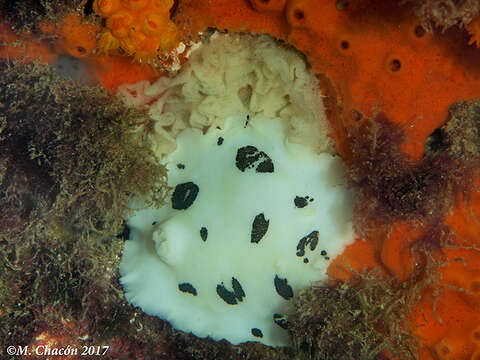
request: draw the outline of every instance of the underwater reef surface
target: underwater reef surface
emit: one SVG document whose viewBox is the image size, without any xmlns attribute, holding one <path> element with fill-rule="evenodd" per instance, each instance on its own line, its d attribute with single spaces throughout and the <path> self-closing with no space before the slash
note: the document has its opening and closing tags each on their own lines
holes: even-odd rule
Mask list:
<svg viewBox="0 0 480 360">
<path fill-rule="evenodd" d="M 459 359 L 480 359 L 480 200 L 478 167 L 480 139 L 480 52 L 478 48 L 478 1 L 359 1 L 271 0 L 164 1 L 158 13 L 134 8 L 145 1 L 34 1 L 0 2 L 2 42 L 0 46 L 0 188 L 0 355 L 8 359 L 7 346 L 46 345 L 54 347 L 110 346 L 103 358 L 120 359 Z M 189 50 L 213 29 L 232 32 L 267 33 L 301 50 L 317 75 L 339 155 L 347 162 L 347 177 L 357 196 L 355 222 L 358 240 L 329 266 L 330 285 L 314 286 L 295 299 L 296 312 L 282 323 L 288 328 L 294 345 L 290 348 L 271 348 L 254 342 L 234 346 L 225 341 L 217 342 L 176 331 L 166 321 L 146 315 L 125 301 L 117 272 L 124 241 L 129 235 L 122 221 L 128 217 L 131 197 L 143 196 L 160 205 L 167 195 L 166 172 L 134 129 L 150 122 L 144 108 L 127 107 L 113 95 L 120 85 L 162 77 L 188 60 Z M 62 57 L 77 59 L 96 86 L 81 85 L 54 72 L 51 67 Z M 119 8 L 126 17 L 114 22 Z"/>
</svg>

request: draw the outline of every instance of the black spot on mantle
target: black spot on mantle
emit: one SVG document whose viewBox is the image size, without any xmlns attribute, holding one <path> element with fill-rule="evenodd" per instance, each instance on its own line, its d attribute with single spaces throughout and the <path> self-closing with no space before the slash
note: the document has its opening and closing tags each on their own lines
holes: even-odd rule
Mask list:
<svg viewBox="0 0 480 360">
<path fill-rule="evenodd" d="M 224 139 L 223 137 L 219 137 L 217 141 L 217 145 L 220 146 L 223 144 L 224 140 Z"/>
<path fill-rule="evenodd" d="M 185 293 L 187 293 L 191 294 L 195 296 L 197 295 L 197 292 L 194 286 L 189 283 L 182 283 L 178 285 L 179 290 Z"/>
<path fill-rule="evenodd" d="M 286 278 L 284 279 L 279 278 L 278 275 L 275 275 L 274 282 L 275 288 L 278 294 L 282 297 L 287 300 L 290 300 L 293 296 L 293 290 L 289 284 L 288 286 L 288 281 Z"/>
<path fill-rule="evenodd" d="M 314 200 L 314 198 L 310 198 L 309 196 L 300 197 L 302 196 L 296 196 L 294 200 L 294 203 L 295 207 L 299 208 L 303 208 L 307 206 L 309 202 L 313 202 Z"/>
<path fill-rule="evenodd" d="M 246 296 L 244 291 L 240 283 L 236 278 L 232 277 L 232 286 L 235 296 L 236 297 L 238 301 L 243 301 L 243 298 Z"/>
<path fill-rule="evenodd" d="M 308 199 L 309 198 L 305 197 L 296 196 L 294 200 L 295 207 L 299 208 L 303 208 L 308 205 Z"/>
<path fill-rule="evenodd" d="M 246 170 L 251 169 L 255 167 L 255 171 L 259 173 L 274 173 L 274 166 L 273 162 L 269 156 L 264 152 L 259 150 L 255 147 L 251 145 L 247 145 L 238 149 L 236 157 L 236 165 L 239 170 L 243 172 Z"/>
<path fill-rule="evenodd" d="M 199 187 L 195 183 L 191 182 L 179 184 L 175 187 L 172 197 L 172 208 L 179 210 L 184 210 L 188 208 L 192 205 L 195 200 L 197 196 L 199 191 Z"/>
<path fill-rule="evenodd" d="M 208 235 L 208 231 L 206 227 L 202 227 L 200 230 L 200 235 L 201 239 L 205 242 L 207 239 Z"/>
<path fill-rule="evenodd" d="M 251 331 L 252 335 L 256 337 L 262 338 L 263 336 L 263 334 L 261 330 L 257 328 L 252 328 Z"/>
<path fill-rule="evenodd" d="M 223 284 L 218 284 L 216 287 L 216 291 L 219 297 L 225 302 L 230 305 L 235 305 L 238 303 L 234 292 L 229 290 L 225 288 L 224 284 L 222 283 Z"/>
<path fill-rule="evenodd" d="M 289 323 L 286 317 L 281 315 L 277 313 L 273 314 L 273 319 L 275 323 L 279 326 L 284 329 L 288 329 L 289 325 Z"/>
<path fill-rule="evenodd" d="M 330 258 L 331 257 L 327 256 L 327 252 L 326 250 L 322 250 L 320 253 L 324 258 L 326 260 L 330 260 Z"/>
<path fill-rule="evenodd" d="M 243 301 L 243 299 L 246 295 L 240 283 L 236 278 L 232 277 L 232 287 L 233 291 L 228 290 L 223 283 L 217 285 L 216 290 L 219 297 L 229 305 L 235 305 Z"/>
<path fill-rule="evenodd" d="M 261 213 L 255 217 L 253 223 L 252 222 L 251 239 L 251 243 L 258 243 L 265 235 L 268 230 L 269 224 L 269 220 L 266 220 L 263 213 Z"/>
<path fill-rule="evenodd" d="M 300 239 L 298 244 L 297 246 L 297 250 L 296 254 L 299 258 L 305 255 L 305 250 L 308 245 L 310 245 L 310 250 L 314 251 L 318 243 L 318 238 L 319 232 L 317 231 L 312 231 L 312 232 L 301 239 Z"/>
</svg>

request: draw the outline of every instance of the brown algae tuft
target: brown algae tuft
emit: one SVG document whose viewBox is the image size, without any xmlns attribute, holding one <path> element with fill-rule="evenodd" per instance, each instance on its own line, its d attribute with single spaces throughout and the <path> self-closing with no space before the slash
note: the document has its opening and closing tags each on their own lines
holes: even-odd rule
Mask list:
<svg viewBox="0 0 480 360">
<path fill-rule="evenodd" d="M 43 0 L 41 1 L 33 0 L 11 1 L 5 0 L 0 0 L 0 16 L 3 21 L 7 20 L 11 28 L 19 32 L 25 31 L 28 32 L 35 32 L 39 30 L 39 22 L 44 21 L 56 21 L 60 19 L 67 13 L 76 12 L 80 14 L 90 15 L 93 11 L 89 0 Z"/>
<path fill-rule="evenodd" d="M 155 161 L 154 155 L 146 148 L 136 144 L 136 139 L 131 130 L 133 124 L 143 118 L 141 112 L 129 108 L 99 89 L 88 87 L 60 78 L 48 67 L 36 64 L 4 62 L 0 63 L 0 206 L 2 213 L 0 220 L 0 292 L 0 336 L 3 345 L 27 345 L 44 329 L 59 334 L 68 330 L 62 319 L 69 319 L 79 325 L 79 335 L 102 336 L 106 332 L 105 319 L 120 319 L 127 316 L 125 308 L 121 306 L 121 291 L 115 282 L 123 240 L 108 231 L 121 231 L 123 217 L 127 217 L 129 200 L 132 195 L 147 196 L 153 203 L 161 204 L 167 191 L 165 169 Z"/>
<path fill-rule="evenodd" d="M 21 225 L 28 227 L 31 211 L 36 212 L 36 217 L 50 215 L 85 229 L 118 229 L 127 210 L 131 194 L 140 194 L 151 198 L 157 205 L 161 203 L 166 192 L 166 172 L 163 166 L 156 163 L 154 155 L 146 148 L 136 144 L 131 125 L 144 118 L 141 112 L 128 108 L 99 89 L 80 85 L 57 76 L 47 67 L 35 64 L 28 65 L 3 62 L 0 66 L 1 73 L 0 114 L 1 124 L 0 141 L 2 172 L 2 189 L 6 195 L 0 200 L 7 211 L 18 212 L 22 209 Z M 1 221 L 16 221 L 4 216 Z"/>
<path fill-rule="evenodd" d="M 333 286 L 313 286 L 303 291 L 294 301 L 296 312 L 293 316 L 288 316 L 289 329 L 297 355 L 296 359 L 321 360 L 339 359 L 346 360 L 360 359 L 365 360 L 379 359 L 387 353 L 401 359 L 417 359 L 416 342 L 407 326 L 409 310 L 418 300 L 420 287 L 412 282 L 400 283 L 392 278 L 381 277 L 373 271 L 367 274 L 357 274 L 356 279 L 348 283 L 339 283 Z"/>
</svg>

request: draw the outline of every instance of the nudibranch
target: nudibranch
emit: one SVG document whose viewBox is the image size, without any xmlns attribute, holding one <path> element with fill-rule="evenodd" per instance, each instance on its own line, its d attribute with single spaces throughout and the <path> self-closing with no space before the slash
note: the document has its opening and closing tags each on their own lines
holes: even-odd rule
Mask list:
<svg viewBox="0 0 480 360">
<path fill-rule="evenodd" d="M 177 77 L 165 78 L 146 88 L 145 94 L 162 94 L 150 107 L 155 121 L 155 133 L 151 137 L 152 147 L 162 158 L 168 170 L 168 183 L 173 189 L 169 203 L 160 209 L 152 208 L 138 210 L 128 222 L 131 237 L 126 243 L 120 270 L 127 299 L 148 313 L 166 319 L 176 328 L 202 337 L 209 336 L 217 340 L 226 339 L 235 344 L 248 341 L 260 341 L 269 345 L 281 346 L 289 344 L 284 315 L 292 311 L 291 299 L 301 289 L 327 279 L 327 267 L 354 239 L 352 224 L 353 196 L 346 187 L 341 158 L 336 156 L 328 135 L 324 117 L 319 100 L 316 80 L 299 55 L 266 36 L 260 37 L 216 34 L 196 52 Z M 299 144 L 299 135 L 314 134 L 310 145 Z M 176 134 L 173 130 L 185 125 L 184 120 L 194 125 Z M 172 140 L 172 148 L 165 147 L 168 132 Z"/>
</svg>

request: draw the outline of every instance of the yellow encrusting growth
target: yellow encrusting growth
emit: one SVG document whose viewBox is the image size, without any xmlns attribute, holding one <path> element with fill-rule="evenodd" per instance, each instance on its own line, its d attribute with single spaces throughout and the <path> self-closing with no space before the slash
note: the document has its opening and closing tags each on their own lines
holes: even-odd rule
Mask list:
<svg viewBox="0 0 480 360">
<path fill-rule="evenodd" d="M 173 0 L 95 0 L 93 8 L 96 13 L 106 19 L 106 25 L 100 35 L 97 46 L 100 52 L 107 53 L 116 50 L 122 50 L 127 55 L 140 62 L 149 62 L 157 56 L 170 51 L 176 46 L 179 40 L 179 32 L 177 27 L 170 19 L 170 10 L 174 4 Z"/>
</svg>

